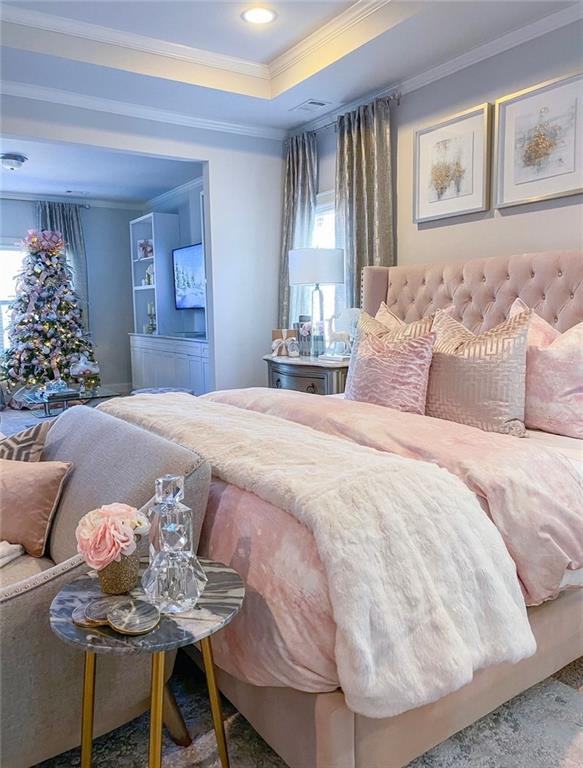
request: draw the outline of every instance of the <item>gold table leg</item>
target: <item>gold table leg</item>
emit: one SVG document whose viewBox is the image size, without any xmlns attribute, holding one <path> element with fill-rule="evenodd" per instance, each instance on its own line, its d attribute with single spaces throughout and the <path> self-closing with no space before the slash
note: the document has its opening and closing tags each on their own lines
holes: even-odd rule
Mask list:
<svg viewBox="0 0 583 768">
<path fill-rule="evenodd" d="M 152 654 L 151 687 L 150 724 L 149 747 L 149 768 L 161 768 L 162 754 L 162 732 L 165 672 L 165 653 L 161 651 Z"/>
<path fill-rule="evenodd" d="M 92 758 L 92 747 L 95 691 L 95 666 L 96 660 L 95 653 L 87 651 L 85 653 L 82 708 L 81 735 L 81 768 L 91 768 Z"/>
<path fill-rule="evenodd" d="M 216 683 L 211 642 L 209 637 L 200 640 L 200 644 L 202 653 L 213 722 L 219 755 L 222 768 L 229 768 L 229 760 L 219 694 Z"/>
</svg>

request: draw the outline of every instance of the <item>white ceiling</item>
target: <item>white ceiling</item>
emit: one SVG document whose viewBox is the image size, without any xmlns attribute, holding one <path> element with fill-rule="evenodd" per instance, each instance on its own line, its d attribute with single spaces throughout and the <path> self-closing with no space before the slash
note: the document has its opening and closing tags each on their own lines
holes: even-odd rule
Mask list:
<svg viewBox="0 0 583 768">
<path fill-rule="evenodd" d="M 154 38 L 259 62 L 268 62 L 354 3 L 339 0 L 280 2 L 227 2 L 195 0 L 145 0 L 141 2 L 134 0 L 93 0 L 89 2 L 67 2 L 9 0 L 8 4 Z M 240 13 L 256 4 L 273 9 L 277 14 L 276 22 L 266 26 L 254 25 L 242 22 Z"/>
<path fill-rule="evenodd" d="M 46 143 L 7 139 L 0 139 L 0 153 L 21 153 L 29 158 L 22 168 L 16 171 L 8 171 L 0 168 L 0 191 L 4 193 L 20 193 L 49 196 L 64 196 L 74 198 L 104 199 L 129 203 L 144 202 L 202 175 L 202 165 L 198 163 L 148 157 L 68 144 Z"/>
<path fill-rule="evenodd" d="M 483 48 L 503 50 L 523 34 L 536 36 L 541 28 L 556 28 L 575 18 L 582 3 L 563 0 L 361 0 L 355 3 L 300 0 L 283 3 L 261 3 L 278 11 L 276 23 L 256 28 L 241 21 L 240 13 L 249 4 L 184 0 L 80 0 L 33 2 L 8 0 L 2 4 L 2 90 L 6 95 L 191 126 L 276 137 L 323 114 L 387 87 L 406 83 L 459 57 L 475 57 Z M 309 98 L 327 102 L 319 113 L 307 114 L 294 109 Z"/>
</svg>

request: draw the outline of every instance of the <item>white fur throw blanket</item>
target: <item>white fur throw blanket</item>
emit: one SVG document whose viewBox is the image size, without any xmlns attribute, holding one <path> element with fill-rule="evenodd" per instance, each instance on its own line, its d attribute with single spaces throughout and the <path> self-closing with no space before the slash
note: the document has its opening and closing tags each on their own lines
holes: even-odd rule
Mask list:
<svg viewBox="0 0 583 768">
<path fill-rule="evenodd" d="M 533 654 L 536 649 L 514 565 L 495 526 L 483 512 L 475 496 L 457 478 L 433 464 L 389 455 L 323 434 L 302 425 L 230 406 L 201 400 L 186 394 L 165 394 L 113 399 L 99 408 L 203 454 L 210 461 L 214 476 L 250 492 L 290 513 L 312 531 L 327 577 L 330 599 L 337 628 L 335 651 L 338 674 L 349 708 L 368 717 L 388 717 L 433 701 L 469 683 L 477 669 L 504 662 L 514 662 Z"/>
</svg>

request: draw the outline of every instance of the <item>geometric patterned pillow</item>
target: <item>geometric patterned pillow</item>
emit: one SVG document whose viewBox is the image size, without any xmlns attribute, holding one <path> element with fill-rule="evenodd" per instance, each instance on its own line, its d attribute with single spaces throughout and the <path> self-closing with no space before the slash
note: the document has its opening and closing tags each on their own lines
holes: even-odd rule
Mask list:
<svg viewBox="0 0 583 768">
<path fill-rule="evenodd" d="M 527 333 L 531 314 L 528 310 L 508 319 L 497 326 L 477 336 L 444 312 L 437 312 L 431 329 L 438 335 L 434 347 L 427 394 L 426 415 L 457 422 L 489 431 L 523 437 L 524 431 Z"/>
<path fill-rule="evenodd" d="M 47 434 L 52 424 L 52 421 L 44 421 L 20 432 L 0 440 L 0 459 L 4 459 L 33 462 L 40 461 Z"/>
<path fill-rule="evenodd" d="M 374 330 L 370 326 L 366 329 L 370 332 L 376 332 L 376 335 L 381 335 L 381 330 L 377 324 L 384 326 L 385 331 L 391 332 L 391 340 L 398 340 L 408 338 L 415 338 L 426 334 L 431 331 L 434 315 L 430 315 L 410 323 L 406 323 L 395 315 L 387 306 L 385 302 L 382 302 L 375 316 L 374 320 L 376 321 Z"/>
</svg>

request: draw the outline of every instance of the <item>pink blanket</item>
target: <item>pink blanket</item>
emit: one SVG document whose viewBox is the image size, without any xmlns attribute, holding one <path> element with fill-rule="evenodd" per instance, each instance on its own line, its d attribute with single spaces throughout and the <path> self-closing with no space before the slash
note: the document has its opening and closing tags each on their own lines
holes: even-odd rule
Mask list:
<svg viewBox="0 0 583 768">
<path fill-rule="evenodd" d="M 532 606 L 557 596 L 566 570 L 583 568 L 583 490 L 580 476 L 572 463 L 559 454 L 537 446 L 526 440 L 484 431 L 453 422 L 398 411 L 380 406 L 334 398 L 322 398 L 295 392 L 255 388 L 212 393 L 205 398 L 268 414 L 307 425 L 323 432 L 383 451 L 436 463 L 459 477 L 483 502 L 515 562 L 527 604 Z"/>
</svg>

